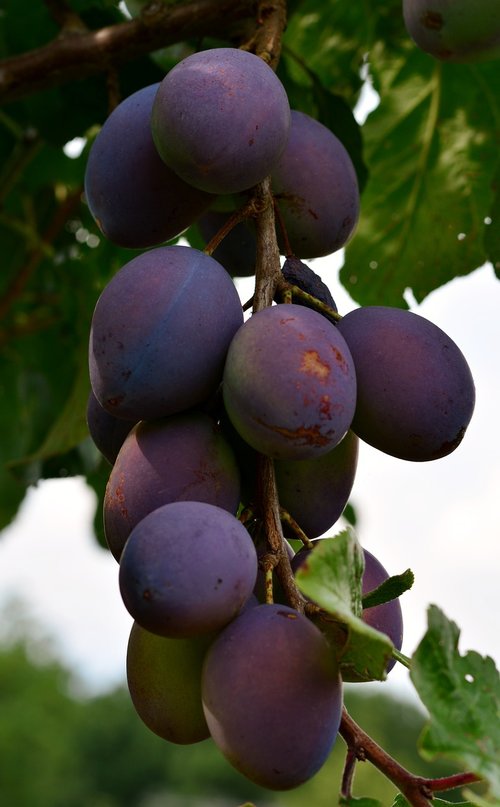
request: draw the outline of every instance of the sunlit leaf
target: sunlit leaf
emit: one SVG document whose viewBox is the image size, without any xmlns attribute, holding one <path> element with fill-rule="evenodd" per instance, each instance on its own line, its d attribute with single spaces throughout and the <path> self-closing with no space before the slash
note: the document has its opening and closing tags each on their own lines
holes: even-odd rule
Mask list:
<svg viewBox="0 0 500 807">
<path fill-rule="evenodd" d="M 388 637 L 372 628 L 361 619 L 361 584 L 364 566 L 363 552 L 350 526 L 334 538 L 321 540 L 297 571 L 296 576 L 297 585 L 302 592 L 327 612 L 324 618 L 320 618 L 322 628 L 330 635 L 333 645 L 337 647 L 343 680 L 350 681 L 384 680 L 387 663 L 392 653 L 392 644 Z M 342 636 L 342 627 L 347 636 Z"/>
</svg>

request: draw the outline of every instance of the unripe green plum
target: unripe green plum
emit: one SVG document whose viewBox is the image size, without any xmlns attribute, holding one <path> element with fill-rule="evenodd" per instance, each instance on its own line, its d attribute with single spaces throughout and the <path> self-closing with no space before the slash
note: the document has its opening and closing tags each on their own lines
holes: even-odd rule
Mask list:
<svg viewBox="0 0 500 807">
<path fill-rule="evenodd" d="M 133 704 L 139 716 L 148 728 L 162 738 L 177 744 L 191 744 L 206 739 L 209 735 L 201 700 L 201 669 L 206 652 L 213 639 L 213 635 L 186 639 L 175 639 L 163 637 L 150 633 L 134 622 L 130 635 L 127 654 L 127 682 Z"/>
<path fill-rule="evenodd" d="M 403 14 L 406 27 L 411 37 L 420 48 L 440 60 L 454 62 L 472 62 L 490 60 L 500 57 L 500 9 L 498 0 L 403 0 Z"/>
</svg>

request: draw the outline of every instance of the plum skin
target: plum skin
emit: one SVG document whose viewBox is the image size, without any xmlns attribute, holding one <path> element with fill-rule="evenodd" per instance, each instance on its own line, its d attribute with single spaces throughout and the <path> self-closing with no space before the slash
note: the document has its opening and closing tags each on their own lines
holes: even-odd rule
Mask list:
<svg viewBox="0 0 500 807">
<path fill-rule="evenodd" d="M 240 476 L 234 453 L 213 419 L 204 413 L 191 411 L 155 421 L 144 421 L 138 424 L 126 438 L 118 454 L 106 487 L 103 514 L 106 542 L 115 559 L 119 560 L 128 536 L 137 523 L 149 513 L 162 505 L 181 500 L 195 500 L 214 504 L 235 514 L 240 498 Z"/>
<path fill-rule="evenodd" d="M 403 17 L 408 32 L 419 48 L 442 61 L 464 63 L 479 62 L 498 58 L 500 54 L 500 14 L 497 0 L 403 0 Z"/>
<path fill-rule="evenodd" d="M 120 559 L 119 586 L 124 605 L 132 616 L 145 630 L 171 638 L 189 638 L 220 630 L 238 614 L 252 593 L 257 575 L 257 554 L 253 543 L 245 528 L 237 518 L 221 508 L 204 502 L 180 501 L 164 505 L 151 512 L 135 526 L 127 540 Z"/>
<path fill-rule="evenodd" d="M 150 730 L 167 741 L 179 744 L 190 744 L 198 742 L 210 737 L 202 706 L 201 695 L 201 673 L 204 656 L 214 637 L 210 635 L 188 639 L 173 639 L 150 633 L 134 621 L 129 637 L 126 663 L 127 683 L 132 702 L 140 718 Z"/>
<path fill-rule="evenodd" d="M 143 88 L 124 99 L 109 115 L 91 147 L 85 173 L 85 195 L 90 211 L 105 237 L 115 244 L 127 248 L 144 248 L 157 245 L 180 234 L 212 203 L 214 197 L 184 183 L 159 157 L 151 136 L 150 119 L 153 102 L 159 87 L 158 83 Z"/>
<path fill-rule="evenodd" d="M 356 379 L 353 362 L 347 345 L 336 327 L 315 311 L 295 304 L 281 304 L 265 308 L 252 316 L 237 332 L 229 347 L 223 377 L 223 396 L 226 410 L 234 427 L 245 441 L 256 450 L 275 459 L 304 459 L 320 456 L 335 447 L 348 431 L 355 411 Z"/>
<path fill-rule="evenodd" d="M 305 113 L 292 110 L 290 132 L 287 145 L 280 159 L 271 174 L 273 192 L 278 203 L 293 253 L 298 258 L 313 258 L 328 255 L 343 247 L 353 235 L 359 216 L 360 203 L 359 190 L 356 173 L 349 155 L 342 143 L 328 128 Z"/>
<path fill-rule="evenodd" d="M 290 124 L 290 108 L 284 87 L 273 71 L 263 60 L 251 53 L 235 48 L 216 48 L 192 54 L 177 64 L 162 80 L 153 107 L 151 127 L 155 144 L 161 157 L 185 182 L 207 192 L 217 194 L 236 193 L 252 187 L 268 176 L 283 151 L 287 141 Z"/>
<path fill-rule="evenodd" d="M 303 615 L 285 605 L 265 604 L 248 609 L 233 621 L 216 639 L 207 653 L 202 672 L 202 697 L 204 710 L 211 736 L 231 764 L 253 782 L 272 790 L 287 790 L 298 786 L 313 776 L 324 763 L 335 741 L 340 723 L 342 704 L 342 685 L 334 654 L 321 632 Z"/>
<path fill-rule="evenodd" d="M 243 322 L 241 303 L 234 284 L 225 269 L 212 258 L 191 247 L 175 245 L 155 248 L 136 257 L 123 266 L 105 287 L 97 302 L 92 319 L 89 346 L 89 369 L 92 388 L 101 406 L 117 417 L 137 420 L 158 418 L 193 407 L 207 400 L 216 390 L 221 380 L 227 349 L 233 336 Z"/>
<path fill-rule="evenodd" d="M 350 429 L 341 442 L 329 452 L 319 457 L 308 460 L 288 461 L 275 460 L 276 484 L 280 503 L 290 514 L 309 538 L 316 538 L 331 528 L 340 517 L 348 501 L 354 482 L 357 467 L 359 439 Z"/>
<path fill-rule="evenodd" d="M 475 401 L 474 381 L 465 358 L 458 347 L 448 335 L 432 322 L 421 316 L 407 310 L 385 306 L 365 306 L 349 312 L 337 324 L 350 349 L 356 369 L 357 383 L 357 400 L 352 429 L 364 441 L 392 456 L 411 461 L 427 461 L 441 458 L 455 450 L 462 440 L 473 413 Z"/>
</svg>

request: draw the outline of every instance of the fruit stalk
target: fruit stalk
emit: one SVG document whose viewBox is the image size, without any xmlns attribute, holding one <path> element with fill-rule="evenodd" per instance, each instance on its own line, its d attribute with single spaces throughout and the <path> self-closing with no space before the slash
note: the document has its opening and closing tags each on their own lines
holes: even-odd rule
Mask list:
<svg viewBox="0 0 500 807">
<path fill-rule="evenodd" d="M 343 780 L 342 797 L 346 799 L 350 798 L 350 788 L 352 783 L 354 764 L 356 760 L 369 761 L 389 779 L 396 785 L 412 807 L 429 807 L 434 793 L 459 787 L 481 781 L 474 773 L 466 772 L 435 779 L 426 778 L 413 774 L 401 765 L 374 741 L 352 718 L 344 707 L 339 732 L 347 745 L 346 765 Z"/>
</svg>

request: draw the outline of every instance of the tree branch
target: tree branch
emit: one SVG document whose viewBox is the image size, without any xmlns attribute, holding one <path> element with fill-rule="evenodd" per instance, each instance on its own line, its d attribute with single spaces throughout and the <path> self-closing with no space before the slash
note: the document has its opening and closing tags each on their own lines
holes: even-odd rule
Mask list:
<svg viewBox="0 0 500 807">
<path fill-rule="evenodd" d="M 469 784 L 479 782 L 480 778 L 472 773 L 461 773 L 437 779 L 426 778 L 413 774 L 401 765 L 373 740 L 352 718 L 344 707 L 339 732 L 347 744 L 348 749 L 346 769 L 344 776 L 345 797 L 350 795 L 350 787 L 352 782 L 354 757 L 363 761 L 368 760 L 389 779 L 396 785 L 412 807 L 429 807 L 434 793 L 445 790 L 449 790 Z"/>
<path fill-rule="evenodd" d="M 258 3 L 257 18 L 258 27 L 251 39 L 244 47 L 256 53 L 274 69 L 276 69 L 281 53 L 281 47 L 282 35 L 286 27 L 287 14 L 286 7 L 286 0 L 276 0 L 272 2 L 268 0 L 262 0 Z"/>
<path fill-rule="evenodd" d="M 191 2 L 173 6 L 163 6 L 155 15 L 146 15 L 89 32 L 74 29 L 61 34 L 45 46 L 0 61 L 0 105 L 35 92 L 109 70 L 109 68 L 177 42 L 189 39 L 210 36 L 229 38 L 233 36 L 235 24 L 252 21 L 256 26 L 257 8 L 256 0 L 191 0 Z"/>
</svg>

